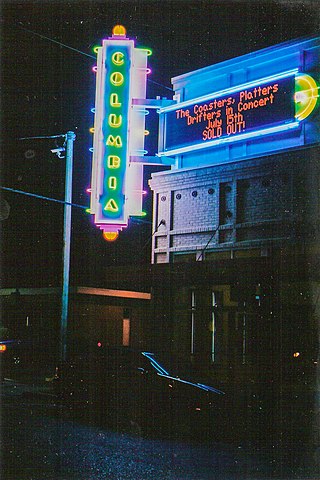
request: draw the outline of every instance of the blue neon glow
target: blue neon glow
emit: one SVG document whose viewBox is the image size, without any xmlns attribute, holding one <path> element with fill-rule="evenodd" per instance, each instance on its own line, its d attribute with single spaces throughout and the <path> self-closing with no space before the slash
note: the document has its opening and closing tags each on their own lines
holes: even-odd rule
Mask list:
<svg viewBox="0 0 320 480">
<path fill-rule="evenodd" d="M 178 381 L 178 382 L 197 387 L 198 388 L 202 390 L 209 391 L 223 395 L 224 395 L 224 392 L 207 385 L 199 383 L 196 383 L 182 379 L 179 377 L 175 377 L 168 375 L 162 374 L 160 373 L 159 375 L 164 377 L 170 380 Z"/>
<path fill-rule="evenodd" d="M 148 154 L 148 151 L 143 149 L 139 150 L 135 150 L 137 151 L 133 152 L 134 157 L 135 155 L 138 156 L 143 156 Z"/>
<path fill-rule="evenodd" d="M 186 107 L 195 103 L 202 102 L 232 93 L 234 93 L 244 89 L 245 88 L 251 88 L 257 86 L 262 83 L 266 83 L 270 82 L 274 80 L 278 80 L 289 77 L 295 75 L 299 72 L 298 68 L 289 71 L 283 72 L 283 73 L 261 78 L 247 83 L 241 84 L 236 86 L 210 93 L 204 96 L 199 97 L 179 103 L 174 104 L 167 107 L 160 108 L 157 113 L 164 113 L 176 110 L 178 106 L 178 108 L 182 108 Z"/>
<path fill-rule="evenodd" d="M 147 352 L 142 352 L 143 355 L 150 360 L 155 369 L 161 374 L 167 376 L 169 375 L 169 372 L 162 367 L 159 362 L 156 361 L 153 355 L 153 353 Z"/>
<path fill-rule="evenodd" d="M 220 394 L 224 395 L 224 392 L 213 387 L 200 383 L 196 383 L 176 377 L 170 375 L 168 371 L 157 361 L 155 360 L 154 355 L 153 353 L 147 352 L 142 352 L 142 353 L 145 357 L 149 359 L 152 365 L 157 371 L 159 376 L 161 376 L 169 380 L 172 380 L 189 385 L 194 386 L 202 390 L 209 391 Z"/>
<path fill-rule="evenodd" d="M 259 137 L 263 135 L 267 135 L 280 132 L 294 129 L 300 126 L 300 122 L 293 122 L 285 124 L 262 129 L 255 131 L 241 134 L 237 135 L 214 140 L 210 142 L 194 144 L 183 147 L 173 149 L 160 152 L 159 151 L 156 155 L 160 157 L 166 156 L 170 156 L 184 153 L 192 151 L 196 149 L 203 149 L 219 145 L 226 143 L 233 143 L 237 141 L 242 141 L 250 139 Z"/>
<path fill-rule="evenodd" d="M 149 115 L 150 111 L 149 113 L 149 110 L 136 108 L 136 111 L 143 113 L 145 116 Z"/>
</svg>

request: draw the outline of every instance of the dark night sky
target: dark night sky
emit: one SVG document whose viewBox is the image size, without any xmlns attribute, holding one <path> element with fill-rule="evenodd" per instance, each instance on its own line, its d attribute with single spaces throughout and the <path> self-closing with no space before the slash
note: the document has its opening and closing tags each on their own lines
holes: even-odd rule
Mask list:
<svg viewBox="0 0 320 480">
<path fill-rule="evenodd" d="M 114 25 L 120 23 L 126 27 L 128 37 L 135 39 L 137 46 L 148 46 L 154 51 L 148 61 L 153 73 L 148 84 L 148 97 L 153 99 L 157 95 L 171 97 L 170 82 L 171 77 L 292 39 L 319 33 L 320 8 L 317 1 L 286 0 L 248 1 L 207 0 L 203 1 L 110 1 L 70 1 L 62 2 L 41 0 L 30 2 L 2 1 L 2 62 L 2 185 L 8 187 L 56 198 L 63 199 L 64 163 L 49 151 L 57 145 L 53 139 L 18 140 L 23 137 L 61 134 L 71 130 L 78 135 L 74 147 L 74 177 L 73 202 L 88 206 L 89 200 L 85 190 L 90 182 L 92 136 L 88 133 L 94 119 L 89 109 L 94 105 L 95 79 L 91 69 L 95 62 L 92 48 L 104 38 L 110 36 Z M 1 193 L 11 208 L 9 217 L 2 221 L 2 266 L 3 286 L 12 287 L 58 285 L 60 276 L 63 208 L 58 204 L 9 192 Z M 130 222 L 129 228 L 120 235 L 120 239 L 111 244 L 104 241 L 101 232 L 93 226 L 89 215 L 79 208 L 73 208 L 71 282 L 79 284 L 101 284 L 109 266 L 145 263 L 150 260 L 151 212 L 151 195 L 149 192 L 145 207 L 148 212 L 147 223 Z M 151 168 L 144 173 L 146 183 Z"/>
</svg>

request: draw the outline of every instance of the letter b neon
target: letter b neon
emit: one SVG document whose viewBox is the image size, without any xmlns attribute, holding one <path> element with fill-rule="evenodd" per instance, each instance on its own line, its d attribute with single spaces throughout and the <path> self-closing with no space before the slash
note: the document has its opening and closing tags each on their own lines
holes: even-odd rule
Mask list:
<svg viewBox="0 0 320 480">
<path fill-rule="evenodd" d="M 115 155 L 109 155 L 108 158 L 108 168 L 112 169 L 116 169 L 120 167 L 121 161 L 120 157 Z"/>
</svg>

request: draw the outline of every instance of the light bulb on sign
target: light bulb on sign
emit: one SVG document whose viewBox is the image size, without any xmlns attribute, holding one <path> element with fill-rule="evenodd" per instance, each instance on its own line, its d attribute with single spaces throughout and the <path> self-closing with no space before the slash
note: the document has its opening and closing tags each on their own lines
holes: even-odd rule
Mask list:
<svg viewBox="0 0 320 480">
<path fill-rule="evenodd" d="M 126 35 L 126 30 L 124 26 L 120 25 L 116 25 L 113 29 L 112 31 L 112 35 L 115 36 L 125 37 Z"/>
<path fill-rule="evenodd" d="M 112 242 L 114 241 L 118 238 L 119 234 L 118 232 L 103 232 L 103 238 L 107 241 Z"/>
<path fill-rule="evenodd" d="M 309 75 L 302 74 L 295 77 L 295 94 L 294 98 L 296 106 L 296 113 L 295 117 L 300 121 L 308 117 L 313 111 L 316 106 L 319 97 L 318 92 L 318 87 L 314 79 Z"/>
</svg>

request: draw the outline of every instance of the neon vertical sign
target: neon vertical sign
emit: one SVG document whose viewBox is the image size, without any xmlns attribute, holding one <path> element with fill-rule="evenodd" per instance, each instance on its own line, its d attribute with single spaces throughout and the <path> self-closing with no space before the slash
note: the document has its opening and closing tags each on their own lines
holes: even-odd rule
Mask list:
<svg viewBox="0 0 320 480">
<path fill-rule="evenodd" d="M 130 46 L 120 45 L 112 45 L 108 47 L 105 65 L 107 71 L 104 94 L 105 110 L 107 113 L 103 121 L 102 128 L 103 139 L 105 142 L 105 147 L 103 159 L 104 171 L 104 176 L 102 184 L 102 192 L 100 200 L 103 216 L 107 219 L 119 222 L 123 221 L 124 217 L 124 186 L 126 166 L 128 142 L 128 125 L 130 81 L 130 73 L 131 51 Z"/>
<path fill-rule="evenodd" d="M 94 47 L 97 53 L 95 115 L 92 170 L 91 185 L 91 200 L 90 211 L 94 216 L 94 223 L 102 229 L 107 240 L 113 240 L 118 237 L 118 232 L 128 225 L 128 219 L 130 215 L 142 215 L 142 165 L 130 163 L 130 157 L 139 155 L 138 150 L 143 153 L 145 124 L 144 117 L 132 107 L 132 98 L 145 98 L 146 90 L 147 59 L 148 51 L 135 48 L 133 40 L 127 39 L 124 27 L 115 26 L 112 37 L 103 41 L 102 47 Z"/>
</svg>

